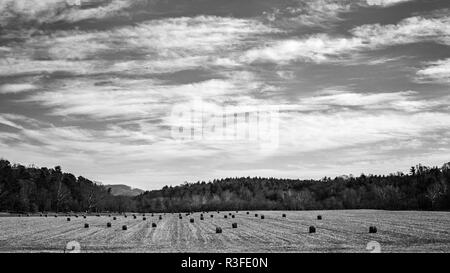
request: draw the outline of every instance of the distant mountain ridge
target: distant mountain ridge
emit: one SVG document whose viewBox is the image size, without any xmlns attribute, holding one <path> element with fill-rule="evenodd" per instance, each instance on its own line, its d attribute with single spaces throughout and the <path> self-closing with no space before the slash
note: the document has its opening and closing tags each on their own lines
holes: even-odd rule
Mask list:
<svg viewBox="0 0 450 273">
<path fill-rule="evenodd" d="M 133 188 L 127 185 L 122 184 L 118 184 L 116 185 L 104 185 L 105 188 L 111 188 L 111 194 L 115 196 L 130 196 L 132 197 L 137 196 L 145 192 L 146 191 L 137 188 Z"/>
</svg>

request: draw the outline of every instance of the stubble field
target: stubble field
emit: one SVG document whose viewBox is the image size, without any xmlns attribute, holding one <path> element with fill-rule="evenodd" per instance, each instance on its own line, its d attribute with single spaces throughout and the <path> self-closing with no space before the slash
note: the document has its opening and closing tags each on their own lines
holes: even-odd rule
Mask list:
<svg viewBox="0 0 450 273">
<path fill-rule="evenodd" d="M 344 211 L 252 211 L 214 212 L 204 213 L 204 220 L 200 220 L 200 213 L 195 213 L 188 216 L 183 212 L 181 220 L 178 213 L 156 214 L 146 214 L 144 221 L 142 214 L 136 214 L 136 220 L 129 213 L 127 219 L 122 215 L 87 216 L 87 218 L 70 216 L 70 222 L 64 215 L 43 217 L 38 215 L 17 217 L 0 217 L 0 252 L 66 252 L 67 242 L 78 241 L 81 252 L 370 252 L 366 245 L 374 240 L 380 247 L 380 252 L 450 252 L 450 212 L 385 211 L 369 210 L 346 210 Z M 377 226 L 377 233 L 369 233 L 369 226 Z M 309 233 L 309 226 L 316 227 L 316 233 Z M 216 227 L 222 227 L 222 233 L 216 233 Z M 237 223 L 237 228 L 232 228 L 232 223 Z M 123 225 L 127 225 L 127 230 L 122 230 Z M 318 214 L 322 216 L 322 220 L 317 219 Z M 111 222 L 111 227 L 107 227 L 107 222 Z M 152 227 L 152 223 L 156 223 L 157 227 Z M 236 216 L 231 219 L 230 213 Z M 90 227 L 85 228 L 86 222 Z M 194 222 L 189 222 L 192 217 Z"/>
</svg>

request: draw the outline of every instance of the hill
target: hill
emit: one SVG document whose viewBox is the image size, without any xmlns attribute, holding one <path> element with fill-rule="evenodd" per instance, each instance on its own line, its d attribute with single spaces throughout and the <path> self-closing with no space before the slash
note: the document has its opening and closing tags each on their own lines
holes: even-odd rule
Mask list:
<svg viewBox="0 0 450 273">
<path fill-rule="evenodd" d="M 137 188 L 133 188 L 127 185 L 122 184 L 119 184 L 115 185 L 105 185 L 106 188 L 110 188 L 111 189 L 110 193 L 115 196 L 129 196 L 133 197 L 141 194 L 145 192 L 146 191 Z"/>
</svg>

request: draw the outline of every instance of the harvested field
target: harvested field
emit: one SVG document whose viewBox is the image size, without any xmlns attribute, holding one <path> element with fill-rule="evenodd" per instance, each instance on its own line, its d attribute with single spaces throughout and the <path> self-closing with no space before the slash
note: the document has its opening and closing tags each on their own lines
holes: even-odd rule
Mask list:
<svg viewBox="0 0 450 273">
<path fill-rule="evenodd" d="M 335 211 L 256 211 L 251 214 L 238 213 L 235 218 L 205 217 L 203 221 L 190 222 L 189 218 L 180 219 L 177 214 L 168 214 L 159 221 L 160 214 L 156 214 L 147 221 L 119 216 L 110 228 L 106 228 L 110 217 L 87 216 L 87 218 L 72 218 L 70 222 L 63 217 L 39 217 L 39 214 L 28 217 L 6 216 L 0 218 L 0 252 L 64 252 L 67 242 L 74 241 L 80 242 L 82 252 L 294 252 L 368 252 L 366 246 L 371 240 L 380 243 L 382 252 L 450 252 L 450 212 L 385 211 L 369 210 L 344 210 Z M 377 227 L 377 233 L 369 233 L 369 226 Z M 195 213 L 190 216 L 198 221 L 201 214 Z M 309 233 L 309 226 L 316 227 L 316 233 Z M 255 213 L 266 216 L 264 219 L 254 217 Z M 216 227 L 222 227 L 222 233 L 216 233 Z M 316 219 L 319 214 L 323 216 L 322 220 Z M 236 223 L 238 228 L 232 228 L 232 223 Z M 122 230 L 123 225 L 127 225 L 127 230 Z M 152 223 L 156 223 L 158 227 L 152 227 Z M 89 224 L 89 228 L 85 228 L 85 223 Z M 281 216 L 286 213 L 286 218 Z"/>
</svg>

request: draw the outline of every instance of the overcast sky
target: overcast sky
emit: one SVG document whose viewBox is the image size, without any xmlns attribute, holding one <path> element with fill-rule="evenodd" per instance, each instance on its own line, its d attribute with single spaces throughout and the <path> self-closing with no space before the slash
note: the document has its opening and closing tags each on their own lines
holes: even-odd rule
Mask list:
<svg viewBox="0 0 450 273">
<path fill-rule="evenodd" d="M 231 176 L 265 176 L 299 178 L 317 178 L 347 174 L 387 174 L 397 171 L 406 171 L 414 164 L 440 165 L 450 160 L 450 0 L 376 0 L 343 1 L 321 0 L 302 1 L 258 0 L 0 0 L 0 156 L 17 163 L 51 167 L 61 165 L 63 170 L 107 184 L 126 184 L 144 189 L 155 189 L 164 186 Z M 252 106 L 275 106 L 279 109 L 278 140 L 276 147 L 264 150 L 258 141 L 246 139 L 196 139 L 181 141 L 174 136 L 172 129 L 180 124 L 171 115 L 179 104 L 198 105 L 204 103 L 220 115 L 220 107 L 231 105 L 237 110 Z"/>
</svg>

